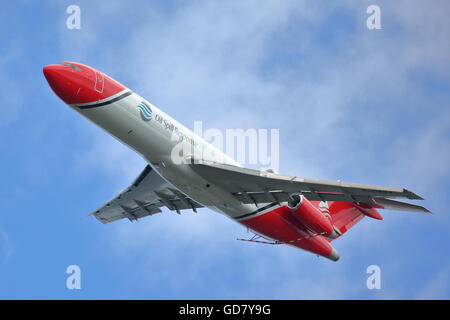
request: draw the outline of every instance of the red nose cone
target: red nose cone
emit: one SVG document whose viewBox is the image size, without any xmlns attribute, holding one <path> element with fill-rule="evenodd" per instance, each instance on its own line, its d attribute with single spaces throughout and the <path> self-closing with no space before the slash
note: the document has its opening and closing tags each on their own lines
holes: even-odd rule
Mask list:
<svg viewBox="0 0 450 320">
<path fill-rule="evenodd" d="M 79 104 L 95 102 L 107 98 L 127 88 L 100 72 L 88 66 L 82 64 L 71 62 L 64 62 L 58 65 L 48 65 L 43 68 L 43 72 L 46 79 L 52 89 L 58 97 L 68 104 Z"/>
<path fill-rule="evenodd" d="M 100 99 L 100 93 L 94 90 L 94 86 L 95 82 L 92 70 L 85 70 L 77 67 L 77 69 L 64 65 L 48 65 L 43 68 L 44 75 L 55 94 L 67 104 L 75 104 L 96 101 Z"/>
<path fill-rule="evenodd" d="M 44 75 L 53 91 L 54 91 L 56 95 L 66 102 L 73 100 L 70 96 L 76 96 L 75 92 L 71 93 L 67 85 L 66 87 L 67 77 L 64 74 L 64 70 L 62 70 L 61 66 L 54 65 L 44 66 L 43 71 Z"/>
</svg>

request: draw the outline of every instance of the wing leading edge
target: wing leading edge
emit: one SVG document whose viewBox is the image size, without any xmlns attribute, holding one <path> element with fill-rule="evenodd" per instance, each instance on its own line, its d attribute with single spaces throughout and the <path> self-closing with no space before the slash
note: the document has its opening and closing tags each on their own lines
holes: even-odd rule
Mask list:
<svg viewBox="0 0 450 320">
<path fill-rule="evenodd" d="M 363 203 L 382 208 L 397 210 L 423 212 L 431 212 L 422 206 L 391 200 L 391 198 L 404 198 L 412 200 L 424 200 L 420 196 L 406 189 L 376 186 L 335 181 L 302 178 L 277 174 L 269 172 L 204 161 L 192 160 L 191 167 L 201 176 L 217 184 L 225 190 L 229 192 L 237 199 L 243 203 L 253 203 L 258 206 L 265 203 L 280 203 L 288 201 L 291 194 L 302 194 L 310 201 L 344 201 L 358 203 Z"/>
</svg>

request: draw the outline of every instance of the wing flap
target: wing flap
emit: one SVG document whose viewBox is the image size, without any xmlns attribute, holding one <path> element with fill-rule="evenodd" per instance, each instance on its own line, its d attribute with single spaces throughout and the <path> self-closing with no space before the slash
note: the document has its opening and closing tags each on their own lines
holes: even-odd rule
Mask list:
<svg viewBox="0 0 450 320">
<path fill-rule="evenodd" d="M 296 193 L 300 192 L 299 190 L 288 192 L 280 190 L 273 190 L 269 191 L 265 190 L 266 191 L 252 192 L 243 191 L 237 192 L 232 192 L 232 195 L 241 202 L 246 204 L 257 203 L 287 202 L 291 193 Z M 301 191 L 301 192 L 308 200 L 313 201 L 341 201 L 360 202 L 369 203 L 372 197 L 368 196 L 354 195 L 350 196 L 344 193 L 340 193 Z"/>
<path fill-rule="evenodd" d="M 127 189 L 121 192 L 114 198 L 90 214 L 97 218 L 101 223 L 109 223 L 123 218 L 127 218 L 131 221 L 140 219 L 140 218 L 162 212 L 161 207 L 165 206 L 170 209 L 180 213 L 180 210 L 189 209 L 196 211 L 197 208 L 203 207 L 180 192 L 165 180 L 148 165 L 147 165 L 141 173 Z"/>
</svg>

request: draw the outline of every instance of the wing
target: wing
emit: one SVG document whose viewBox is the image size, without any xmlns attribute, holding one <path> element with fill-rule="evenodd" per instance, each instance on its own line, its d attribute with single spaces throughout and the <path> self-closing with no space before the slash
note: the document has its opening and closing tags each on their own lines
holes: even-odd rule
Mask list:
<svg viewBox="0 0 450 320">
<path fill-rule="evenodd" d="M 391 200 L 389 198 L 403 198 L 415 200 L 423 200 L 420 196 L 406 189 L 392 188 L 350 183 L 339 181 L 331 181 L 302 178 L 277 174 L 229 165 L 191 159 L 191 166 L 198 174 L 206 179 L 215 183 L 243 203 L 253 203 L 257 205 L 265 203 L 279 203 L 288 201 L 291 194 L 300 193 L 312 201 L 344 201 L 368 204 L 382 208 L 399 210 L 429 212 L 426 208 L 412 204 Z"/>
<path fill-rule="evenodd" d="M 150 215 L 161 212 L 160 208 L 164 206 L 179 213 L 184 209 L 191 209 L 195 211 L 202 206 L 193 200 L 187 197 L 166 181 L 148 165 L 141 173 L 132 184 L 125 190 L 121 192 L 114 198 L 90 214 L 94 216 L 103 223 L 112 222 L 123 218 L 127 218 L 131 221 Z"/>
</svg>

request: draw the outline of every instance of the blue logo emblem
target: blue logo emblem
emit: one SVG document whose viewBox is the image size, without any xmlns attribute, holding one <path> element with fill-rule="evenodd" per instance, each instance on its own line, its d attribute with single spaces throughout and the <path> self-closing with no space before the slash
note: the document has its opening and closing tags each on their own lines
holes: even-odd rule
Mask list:
<svg viewBox="0 0 450 320">
<path fill-rule="evenodd" d="M 144 101 L 142 101 L 137 107 L 139 108 L 141 116 L 144 121 L 150 121 L 152 118 L 152 111 L 149 105 Z"/>
</svg>

